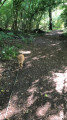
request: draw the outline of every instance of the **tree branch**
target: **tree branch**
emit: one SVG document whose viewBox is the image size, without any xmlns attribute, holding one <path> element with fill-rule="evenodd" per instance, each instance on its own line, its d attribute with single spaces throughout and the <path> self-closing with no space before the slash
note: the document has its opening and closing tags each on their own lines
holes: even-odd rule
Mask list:
<svg viewBox="0 0 67 120">
<path fill-rule="evenodd" d="M 2 4 L 1 2 L 3 1 L 1 0 L 0 1 L 0 5 L 1 3 L 0 9 L 7 0 L 4 0 Z"/>
</svg>

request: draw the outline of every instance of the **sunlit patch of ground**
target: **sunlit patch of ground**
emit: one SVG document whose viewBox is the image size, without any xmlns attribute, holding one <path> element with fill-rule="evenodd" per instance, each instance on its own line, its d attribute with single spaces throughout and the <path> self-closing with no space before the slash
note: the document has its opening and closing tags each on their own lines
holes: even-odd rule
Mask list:
<svg viewBox="0 0 67 120">
<path fill-rule="evenodd" d="M 53 75 L 53 79 L 56 84 L 56 88 L 57 92 L 59 92 L 61 94 L 64 88 L 65 93 L 66 91 L 67 93 L 67 70 L 63 73 L 52 73 Z"/>
<path fill-rule="evenodd" d="M 47 120 L 63 120 L 64 118 L 64 114 L 63 110 L 60 110 L 57 114 L 53 115 L 50 115 Z"/>
<path fill-rule="evenodd" d="M 0 80 L 2 76 L 2 74 L 4 71 L 5 70 L 3 65 L 2 64 L 1 62 L 0 65 Z"/>
<path fill-rule="evenodd" d="M 19 50 L 19 53 L 26 54 L 31 54 L 31 51 L 29 51 Z"/>
<path fill-rule="evenodd" d="M 9 102 L 7 108 L 6 108 L 1 111 L 0 112 L 0 120 L 5 120 L 3 119 L 9 118 L 14 115 L 20 112 L 16 104 L 15 104 L 18 99 L 16 95 L 14 96 L 13 97 Z"/>
<path fill-rule="evenodd" d="M 37 107 L 36 114 L 39 118 L 40 117 L 47 115 L 46 114 L 49 110 L 51 106 L 51 105 L 48 101 L 44 106 L 40 106 L 38 109 Z"/>
</svg>

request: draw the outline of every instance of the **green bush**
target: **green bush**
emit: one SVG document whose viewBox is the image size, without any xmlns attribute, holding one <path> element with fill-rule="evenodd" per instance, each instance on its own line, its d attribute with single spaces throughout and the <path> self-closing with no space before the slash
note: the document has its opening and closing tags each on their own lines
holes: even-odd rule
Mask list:
<svg viewBox="0 0 67 120">
<path fill-rule="evenodd" d="M 18 53 L 16 48 L 13 46 L 12 47 L 6 46 L 6 48 L 5 46 L 1 52 L 1 59 L 4 60 L 10 60 L 14 58 L 15 58 Z"/>
</svg>

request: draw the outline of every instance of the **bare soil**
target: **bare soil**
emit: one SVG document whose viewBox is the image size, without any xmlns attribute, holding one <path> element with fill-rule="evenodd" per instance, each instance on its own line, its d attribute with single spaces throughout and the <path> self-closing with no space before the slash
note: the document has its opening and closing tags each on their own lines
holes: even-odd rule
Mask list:
<svg viewBox="0 0 67 120">
<path fill-rule="evenodd" d="M 32 44 L 24 45 L 21 41 L 22 46 L 25 45 L 19 51 L 23 52 L 25 56 L 25 64 L 22 69 L 23 70 L 19 70 L 17 60 L 5 61 L 4 62 L 0 61 L 0 120 L 7 120 L 5 119 L 14 120 L 67 120 L 67 37 L 66 39 L 63 35 L 63 31 L 57 30 L 58 31 L 53 31 L 49 33 L 43 34 L 36 37 L 35 36 L 35 40 Z M 17 40 L 18 42 L 19 44 L 19 40 Z"/>
</svg>

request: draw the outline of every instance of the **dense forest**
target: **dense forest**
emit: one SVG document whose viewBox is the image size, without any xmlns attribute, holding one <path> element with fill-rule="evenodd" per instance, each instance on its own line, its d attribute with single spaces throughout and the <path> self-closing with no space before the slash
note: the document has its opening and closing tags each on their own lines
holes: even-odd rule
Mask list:
<svg viewBox="0 0 67 120">
<path fill-rule="evenodd" d="M 67 7 L 66 0 L 47 0 L 49 1 L 45 0 L 0 0 L 0 29 L 11 30 L 15 31 L 20 30 L 18 31 L 23 31 L 27 32 L 28 31 L 32 31 L 34 29 L 38 29 L 40 28 L 44 30 L 60 29 L 64 29 L 62 28 L 67 27 Z"/>
</svg>

